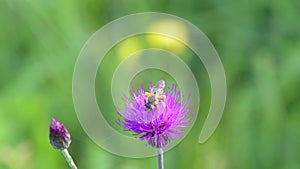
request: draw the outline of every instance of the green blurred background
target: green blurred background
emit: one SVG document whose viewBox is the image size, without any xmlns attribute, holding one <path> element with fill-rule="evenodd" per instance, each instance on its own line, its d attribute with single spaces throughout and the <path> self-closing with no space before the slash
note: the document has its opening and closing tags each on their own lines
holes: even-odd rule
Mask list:
<svg viewBox="0 0 300 169">
<path fill-rule="evenodd" d="M 200 111 L 195 125 L 185 139 L 176 147 L 165 154 L 165 168 L 217 169 L 296 169 L 300 168 L 300 102 L 299 98 L 300 70 L 300 28 L 299 15 L 300 1 L 260 0 L 249 1 L 217 0 L 204 1 L 190 0 L 154 0 L 150 1 L 130 0 L 75 1 L 9 0 L 1 0 L 0 5 L 0 145 L 0 169 L 40 169 L 67 168 L 63 156 L 50 146 L 48 138 L 51 117 L 55 117 L 67 126 L 72 136 L 72 143 L 69 149 L 79 168 L 96 169 L 108 169 L 117 168 L 121 169 L 156 168 L 156 158 L 132 159 L 116 156 L 101 149 L 89 139 L 82 129 L 75 114 L 72 99 L 72 75 L 76 59 L 83 45 L 94 32 L 107 23 L 125 15 L 140 12 L 152 11 L 170 13 L 188 20 L 201 29 L 209 38 L 216 48 L 224 65 L 227 78 L 228 94 L 225 112 L 220 124 L 213 136 L 204 144 L 198 144 L 198 137 L 210 105 L 210 86 L 206 72 L 201 63 L 191 51 L 178 42 L 165 40 L 159 37 L 143 36 L 133 37 L 120 43 L 112 49 L 107 58 L 101 67 L 107 73 L 99 73 L 96 81 L 98 102 L 105 105 L 103 109 L 109 122 L 115 127 L 116 111 L 112 103 L 109 89 L 111 75 L 117 64 L 129 54 L 139 49 L 150 47 L 157 47 L 169 50 L 175 53 L 185 61 L 196 75 L 201 95 Z M 152 70 L 152 73 L 144 72 L 133 80 L 132 85 L 136 86 L 138 82 L 147 82 L 151 76 L 154 81 L 164 77 L 170 85 L 174 80 L 166 74 Z"/>
</svg>

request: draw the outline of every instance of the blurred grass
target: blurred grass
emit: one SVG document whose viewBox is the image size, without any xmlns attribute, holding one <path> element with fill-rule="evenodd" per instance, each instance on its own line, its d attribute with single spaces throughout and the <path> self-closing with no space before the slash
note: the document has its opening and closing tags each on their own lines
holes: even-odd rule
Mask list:
<svg viewBox="0 0 300 169">
<path fill-rule="evenodd" d="M 153 11 L 170 13 L 186 19 L 198 26 L 210 39 L 217 49 L 225 68 L 228 86 L 228 97 L 223 119 L 213 137 L 203 145 L 197 143 L 199 133 L 205 119 L 210 103 L 210 88 L 206 72 L 198 59 L 188 50 L 179 54 L 197 76 L 201 97 L 200 114 L 197 119 L 200 125 L 194 126 L 191 132 L 177 147 L 166 153 L 166 168 L 197 168 L 213 169 L 246 168 L 298 169 L 300 165 L 299 125 L 300 115 L 299 97 L 300 45 L 299 1 L 294 0 L 282 1 L 222 1 L 218 0 L 208 1 L 153 0 L 149 2 L 133 0 L 112 1 L 63 1 L 1 0 L 0 5 L 0 145 L 0 169 L 68 168 L 60 153 L 52 149 L 48 140 L 48 126 L 53 115 L 69 128 L 73 138 L 70 151 L 80 168 L 156 168 L 156 158 L 130 159 L 115 156 L 99 148 L 91 142 L 81 128 L 74 111 L 72 100 L 72 74 L 77 55 L 89 36 L 99 28 L 109 22 L 122 16 L 138 12 Z M 170 46 L 154 42 L 148 44 L 137 38 L 135 41 L 120 43 L 111 54 L 120 56 L 112 65 L 106 65 L 108 72 L 113 70 L 115 64 L 119 62 L 127 53 L 146 46 L 156 45 L 171 50 Z M 107 93 L 109 84 L 97 80 Z M 96 77 L 108 79 L 111 74 L 107 73 Z M 133 48 L 128 50 L 127 45 Z M 111 107 L 106 111 L 112 111 Z"/>
</svg>

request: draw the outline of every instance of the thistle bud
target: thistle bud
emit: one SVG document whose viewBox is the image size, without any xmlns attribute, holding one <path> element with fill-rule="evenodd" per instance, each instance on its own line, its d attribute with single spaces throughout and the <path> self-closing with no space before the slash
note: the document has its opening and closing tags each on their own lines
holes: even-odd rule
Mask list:
<svg viewBox="0 0 300 169">
<path fill-rule="evenodd" d="M 63 150 L 68 148 L 71 142 L 71 138 L 69 133 L 68 131 L 61 122 L 58 121 L 53 118 L 52 117 L 52 122 L 50 126 L 50 132 L 49 136 L 50 142 L 53 148 L 59 150 Z"/>
</svg>

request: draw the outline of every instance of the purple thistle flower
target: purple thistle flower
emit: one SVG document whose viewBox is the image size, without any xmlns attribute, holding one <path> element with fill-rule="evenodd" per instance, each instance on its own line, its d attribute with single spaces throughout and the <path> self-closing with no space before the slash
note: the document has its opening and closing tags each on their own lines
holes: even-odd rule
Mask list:
<svg viewBox="0 0 300 169">
<path fill-rule="evenodd" d="M 69 133 L 67 129 L 66 129 L 62 123 L 53 118 L 52 117 L 52 122 L 50 126 L 50 134 L 49 136 L 50 142 L 53 148 L 59 150 L 63 150 L 68 148 L 71 142 L 71 138 Z"/>
<path fill-rule="evenodd" d="M 160 80 L 153 88 L 151 82 L 149 88 L 150 93 L 144 91 L 143 85 L 138 91 L 137 95 L 132 87 L 131 94 L 132 100 L 128 97 L 124 97 L 125 111 L 119 110 L 119 114 L 121 118 L 118 121 L 119 125 L 121 125 L 126 131 L 130 131 L 135 133 L 133 135 L 138 137 L 142 140 L 146 140 L 147 145 L 157 148 L 164 148 L 168 143 L 174 139 L 174 136 L 178 137 L 182 137 L 183 128 L 189 127 L 188 123 L 192 116 L 189 115 L 190 108 L 187 105 L 188 99 L 184 100 L 183 92 L 177 90 L 174 84 L 171 89 L 170 86 L 165 94 L 163 90 L 164 86 L 164 81 Z M 151 103 L 149 98 L 155 94 L 160 90 L 162 91 L 160 94 L 155 96 L 156 100 Z M 149 110 L 149 103 L 154 104 Z"/>
</svg>

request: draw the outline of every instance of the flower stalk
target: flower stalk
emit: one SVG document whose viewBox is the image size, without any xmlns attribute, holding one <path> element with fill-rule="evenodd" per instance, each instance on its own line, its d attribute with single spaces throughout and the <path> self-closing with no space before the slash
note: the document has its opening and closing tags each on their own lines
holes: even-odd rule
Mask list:
<svg viewBox="0 0 300 169">
<path fill-rule="evenodd" d="M 71 169 L 77 169 L 77 167 L 74 162 L 72 158 L 67 149 L 65 149 L 61 150 L 61 151 L 65 158 L 68 164 Z"/>
<path fill-rule="evenodd" d="M 158 158 L 158 169 L 164 169 L 164 164 L 163 153 L 163 149 L 162 148 L 158 148 L 157 150 Z"/>
</svg>

